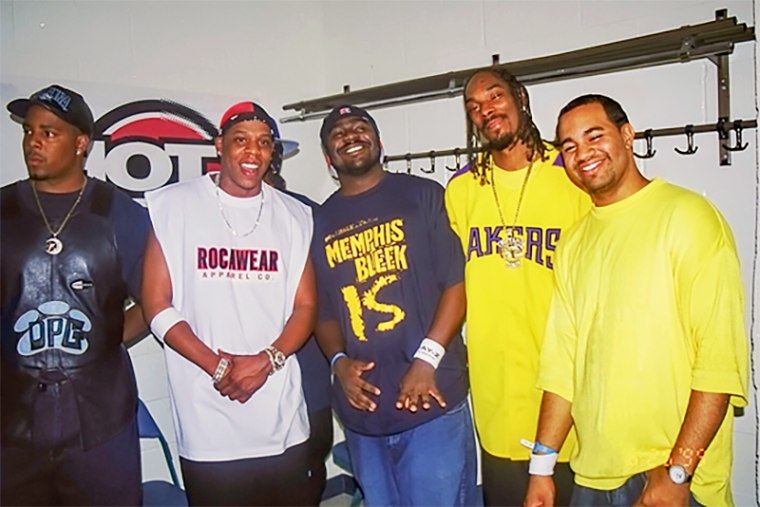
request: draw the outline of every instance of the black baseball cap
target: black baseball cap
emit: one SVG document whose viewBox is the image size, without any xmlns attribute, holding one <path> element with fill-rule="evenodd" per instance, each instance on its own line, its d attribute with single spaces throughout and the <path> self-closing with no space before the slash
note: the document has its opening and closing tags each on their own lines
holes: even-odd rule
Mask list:
<svg viewBox="0 0 760 507">
<path fill-rule="evenodd" d="M 352 117 L 361 118 L 367 121 L 371 125 L 379 140 L 380 134 L 377 125 L 373 117 L 365 110 L 357 106 L 349 105 L 342 105 L 334 108 L 324 120 L 320 132 L 321 141 L 324 149 L 327 149 L 327 143 L 330 133 L 337 122 L 342 119 L 348 117 Z"/>
<path fill-rule="evenodd" d="M 94 118 L 90 108 L 80 94 L 57 84 L 53 84 L 32 94 L 28 99 L 16 99 L 7 104 L 8 111 L 21 118 L 25 118 L 29 107 L 33 105 L 40 105 L 91 137 L 94 131 Z"/>
</svg>

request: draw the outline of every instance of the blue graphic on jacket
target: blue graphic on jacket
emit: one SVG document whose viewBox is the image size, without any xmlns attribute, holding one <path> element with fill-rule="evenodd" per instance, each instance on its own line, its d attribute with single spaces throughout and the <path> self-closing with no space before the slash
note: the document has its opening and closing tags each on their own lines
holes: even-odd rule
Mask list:
<svg viewBox="0 0 760 507">
<path fill-rule="evenodd" d="M 80 355 L 86 352 L 90 345 L 84 334 L 92 329 L 92 323 L 87 316 L 79 310 L 71 308 L 65 301 L 49 301 L 39 305 L 37 309 L 30 310 L 21 315 L 14 324 L 14 331 L 22 334 L 17 346 L 17 351 L 20 355 L 29 356 L 48 350 L 57 349 L 70 354 Z"/>
</svg>

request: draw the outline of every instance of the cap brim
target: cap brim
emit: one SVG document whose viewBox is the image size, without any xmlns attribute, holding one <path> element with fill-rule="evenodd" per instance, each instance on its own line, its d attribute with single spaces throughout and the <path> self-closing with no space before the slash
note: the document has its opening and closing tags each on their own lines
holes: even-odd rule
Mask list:
<svg viewBox="0 0 760 507">
<path fill-rule="evenodd" d="M 22 119 L 25 118 L 28 109 L 31 101 L 28 99 L 16 99 L 7 104 L 7 110 L 12 114 Z"/>
<path fill-rule="evenodd" d="M 279 143 L 280 142 L 283 148 L 283 158 L 288 158 L 296 154 L 299 150 L 299 143 L 295 141 L 283 139 L 280 139 Z"/>
</svg>

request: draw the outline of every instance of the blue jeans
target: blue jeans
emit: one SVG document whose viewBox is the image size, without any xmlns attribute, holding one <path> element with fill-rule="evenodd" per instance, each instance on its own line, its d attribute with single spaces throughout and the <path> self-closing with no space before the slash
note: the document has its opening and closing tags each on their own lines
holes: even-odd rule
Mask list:
<svg viewBox="0 0 760 507">
<path fill-rule="evenodd" d="M 477 503 L 475 444 L 470 410 L 466 400 L 445 414 L 412 429 L 396 434 L 384 436 L 369 436 L 356 433 L 346 428 L 345 433 L 354 475 L 363 492 L 366 506 L 456 506 L 473 505 Z"/>
<path fill-rule="evenodd" d="M 575 484 L 570 503 L 571 506 L 585 507 L 615 507 L 630 506 L 638 499 L 646 483 L 647 478 L 646 473 L 642 472 L 633 476 L 629 479 L 620 487 L 610 491 L 598 490 Z M 702 505 L 698 502 L 691 492 L 689 498 L 689 507 L 698 507 Z"/>
</svg>

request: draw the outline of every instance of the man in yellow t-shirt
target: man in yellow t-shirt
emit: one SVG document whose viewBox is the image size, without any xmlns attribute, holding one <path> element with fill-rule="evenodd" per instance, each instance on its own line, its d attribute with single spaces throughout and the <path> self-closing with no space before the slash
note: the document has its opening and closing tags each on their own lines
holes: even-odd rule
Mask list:
<svg viewBox="0 0 760 507">
<path fill-rule="evenodd" d="M 470 149 L 484 142 L 488 150 L 450 180 L 446 192 L 446 205 L 452 227 L 459 236 L 466 257 L 465 285 L 467 296 L 467 341 L 474 415 L 481 447 L 483 488 L 486 505 L 517 505 L 522 502 L 528 479 L 528 460 L 532 449 L 520 444 L 535 434 L 541 392 L 536 386 L 538 359 L 550 300 L 555 249 L 563 232 L 591 208 L 590 198 L 567 178 L 557 151 L 543 141 L 531 117 L 527 91 L 513 76 L 495 67 L 477 71 L 467 81 L 464 93 Z M 559 455 L 565 466 L 558 470 L 558 483 L 567 485 L 563 491 L 568 502 L 572 488 L 572 474 L 568 466 L 570 443 Z"/>
<path fill-rule="evenodd" d="M 556 282 L 539 369 L 539 385 L 544 391 L 537 438 L 551 448 L 561 445 L 572 422 L 579 438 L 571 459 L 576 481 L 572 505 L 732 505 L 731 473 L 733 408 L 747 404 L 748 353 L 744 322 L 743 288 L 736 249 L 730 228 L 717 209 L 703 197 L 658 179 L 648 180 L 638 171 L 631 151 L 635 133 L 620 105 L 606 96 L 588 95 L 572 100 L 559 114 L 557 134 L 568 175 L 589 193 L 596 207 L 566 234 L 556 256 Z M 529 506 L 552 505 L 551 456 L 538 453 L 531 460 L 531 477 L 525 504 Z"/>
</svg>

